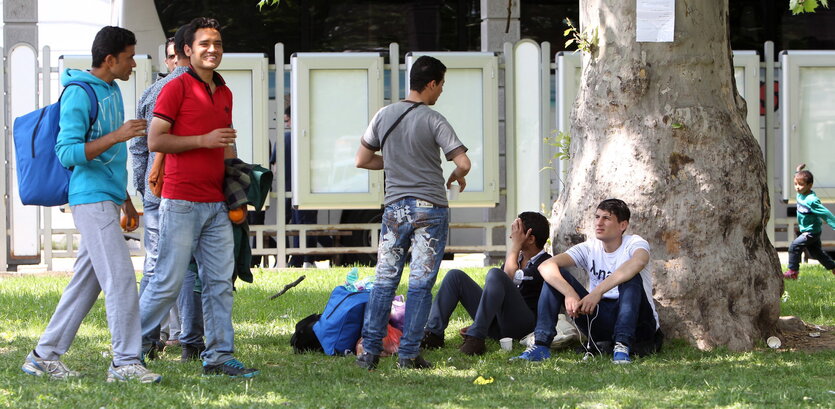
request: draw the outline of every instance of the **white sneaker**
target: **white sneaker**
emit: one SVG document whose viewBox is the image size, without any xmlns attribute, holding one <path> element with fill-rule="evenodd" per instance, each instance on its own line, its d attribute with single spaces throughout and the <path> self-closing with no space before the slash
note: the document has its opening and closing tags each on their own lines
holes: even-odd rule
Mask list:
<svg viewBox="0 0 835 409">
<path fill-rule="evenodd" d="M 304 262 L 302 268 L 307 269 L 314 269 L 318 267 L 314 264 L 316 263 L 308 262 Z"/>
<path fill-rule="evenodd" d="M 37 357 L 33 351 L 28 354 L 24 363 L 21 368 L 25 373 L 36 376 L 48 375 L 54 379 L 66 379 L 72 377 L 76 377 L 80 376 L 80 373 L 69 369 L 61 360 L 47 360 Z"/>
<path fill-rule="evenodd" d="M 161 375 L 154 373 L 149 370 L 144 366 L 140 364 L 133 364 L 116 367 L 111 363 L 107 376 L 107 382 L 137 380 L 141 383 L 159 383 L 161 380 Z"/>
<path fill-rule="evenodd" d="M 574 326 L 565 314 L 559 314 L 555 328 L 557 333 L 552 342 L 550 348 L 556 350 L 566 348 L 576 344 L 581 340 L 581 335 Z M 530 333 L 520 340 L 520 344 L 530 347 L 535 345 L 534 333 Z"/>
</svg>

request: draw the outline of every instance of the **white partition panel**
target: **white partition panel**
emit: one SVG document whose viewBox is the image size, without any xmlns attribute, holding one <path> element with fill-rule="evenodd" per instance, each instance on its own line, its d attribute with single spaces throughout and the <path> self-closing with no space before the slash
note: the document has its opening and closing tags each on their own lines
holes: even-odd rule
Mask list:
<svg viewBox="0 0 835 409">
<path fill-rule="evenodd" d="M 514 109 L 515 154 L 516 178 L 515 176 L 516 213 L 523 211 L 538 211 L 542 208 L 549 208 L 550 192 L 543 189 L 541 181 L 547 174 L 542 173 L 547 164 L 543 159 L 545 149 L 543 141 L 544 129 L 548 126 L 543 115 L 546 111 L 542 109 L 542 95 L 545 89 L 543 82 L 540 46 L 532 40 L 523 40 L 516 43 L 514 49 L 514 79 L 513 96 L 515 100 Z"/>
<path fill-rule="evenodd" d="M 746 120 L 754 137 L 758 142 L 764 154 L 766 148 L 765 139 L 761 132 L 760 125 L 760 95 L 759 91 L 760 73 L 760 57 L 756 51 L 733 51 L 734 75 L 738 92 L 745 99 L 747 108 Z"/>
<path fill-rule="evenodd" d="M 581 75 L 581 59 L 582 55 L 579 53 L 558 52 L 556 56 L 556 63 L 557 67 L 556 76 L 557 87 L 556 104 L 556 117 L 557 129 L 559 132 L 570 133 L 570 115 L 573 109 L 579 90 Z M 557 166 L 558 176 L 563 181 L 568 170 L 569 160 L 561 160 Z M 560 183 L 560 192 L 564 186 Z"/>
<path fill-rule="evenodd" d="M 233 126 L 237 132 L 236 148 L 239 158 L 245 162 L 258 164 L 268 168 L 269 151 L 268 122 L 268 60 L 265 54 L 257 53 L 229 53 L 223 55 L 223 59 L 217 71 L 223 77 L 233 94 Z"/>
<path fill-rule="evenodd" d="M 9 216 L 11 240 L 9 247 L 11 264 L 16 264 L 14 260 L 40 258 L 39 207 L 35 206 L 24 206 L 19 197 L 16 164 L 13 145 L 10 149 L 10 159 L 9 168 L 11 183 L 9 190 L 11 212 Z M 38 108 L 38 69 L 37 52 L 30 46 L 26 44 L 14 45 L 9 55 L 9 118 L 16 118 Z"/>
<path fill-rule="evenodd" d="M 123 100 L 125 120 L 136 119 L 136 113 L 137 103 L 144 90 L 148 88 L 153 82 L 152 63 L 149 55 L 136 55 L 134 58 L 136 62 L 133 73 L 127 81 L 117 80 Z M 61 73 L 66 69 L 73 69 L 86 70 L 90 69 L 92 62 L 92 57 L 89 55 L 63 55 L 59 57 L 59 73 Z M 133 180 L 131 161 L 130 155 L 128 155 L 128 193 L 133 196 L 137 194 L 135 187 L 131 181 Z M 60 87 L 59 91 L 53 94 L 53 99 L 57 101 L 63 87 Z"/>
<path fill-rule="evenodd" d="M 799 163 L 806 163 L 809 170 L 815 175 L 814 190 L 821 200 L 827 202 L 835 202 L 835 162 L 833 155 L 835 144 L 835 51 L 784 51 L 780 57 L 782 69 L 781 98 L 780 106 L 783 112 L 783 199 L 793 203 L 795 199 L 795 191 L 793 187 L 793 179 L 795 168 Z"/>
<path fill-rule="evenodd" d="M 454 52 L 416 52 L 407 54 L 406 84 L 413 61 L 422 55 L 429 55 L 439 59 L 447 68 L 443 94 L 432 108 L 443 114 L 450 123 L 461 141 L 469 149 L 467 153 L 472 163 L 471 172 L 466 176 L 467 184 L 466 189 L 457 200 L 449 202 L 451 207 L 493 207 L 499 202 L 498 135 L 498 58 L 494 53 Z M 449 175 L 455 167 L 454 163 L 444 160 L 443 168 L 445 177 Z"/>
<path fill-rule="evenodd" d="M 374 114 L 383 106 L 384 93 L 383 58 L 377 53 L 298 53 L 291 58 L 292 173 L 293 204 L 300 208 L 331 209 L 366 208 L 379 208 L 383 198 L 383 188 L 382 171 L 371 171 L 355 168 L 354 158 L 362 136 Z"/>
</svg>

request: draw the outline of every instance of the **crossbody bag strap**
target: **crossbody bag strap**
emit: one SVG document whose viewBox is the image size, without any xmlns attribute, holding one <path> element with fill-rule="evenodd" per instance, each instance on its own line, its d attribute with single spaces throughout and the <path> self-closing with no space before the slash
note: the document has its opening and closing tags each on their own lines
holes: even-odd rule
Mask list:
<svg viewBox="0 0 835 409">
<path fill-rule="evenodd" d="M 406 101 L 412 103 L 413 105 L 403 112 L 399 117 L 391 126 L 385 134 L 381 140 L 380 151 L 382 151 L 385 142 L 390 133 L 391 133 L 408 113 L 415 108 L 423 104 L 423 102 L 416 102 Z"/>
</svg>

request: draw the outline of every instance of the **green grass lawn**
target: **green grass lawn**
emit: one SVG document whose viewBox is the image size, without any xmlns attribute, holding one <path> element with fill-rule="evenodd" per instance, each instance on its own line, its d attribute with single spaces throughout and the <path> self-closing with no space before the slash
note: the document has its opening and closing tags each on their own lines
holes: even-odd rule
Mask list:
<svg viewBox="0 0 835 409">
<path fill-rule="evenodd" d="M 680 341 L 669 341 L 659 355 L 637 360 L 631 365 L 614 366 L 607 357 L 581 361 L 581 356 L 571 351 L 557 352 L 551 360 L 539 363 L 510 363 L 506 360 L 524 349 L 516 343 L 512 353 L 500 351 L 496 341 L 488 341 L 488 353 L 481 357 L 468 357 L 458 353 L 458 329 L 470 323 L 460 307 L 447 330 L 447 347 L 424 355 L 437 366 L 430 371 L 396 370 L 394 358 L 383 358 L 379 370 L 370 373 L 355 366 L 352 358 L 330 357 L 318 354 L 294 355 L 288 343 L 296 321 L 323 308 L 331 289 L 343 281 L 347 269 L 255 271 L 255 284 L 240 284 L 235 300 L 236 356 L 262 372 L 251 381 L 201 376 L 199 363 L 179 364 L 179 348 L 173 348 L 148 366 L 164 376 L 161 384 L 143 385 L 132 383 L 108 384 L 103 381 L 109 362 L 109 337 L 101 298 L 83 324 L 70 351 L 62 359 L 85 376 L 72 381 L 55 381 L 25 375 L 19 367 L 50 319 L 68 277 L 30 276 L 0 278 L 0 406 L 60 408 L 277 407 L 384 407 L 407 408 L 440 407 L 448 408 L 491 407 L 521 408 L 698 407 L 835 407 L 835 351 L 808 353 L 759 348 L 753 352 L 733 353 L 722 349 L 703 353 Z M 800 281 L 787 283 L 782 315 L 795 315 L 811 323 L 835 326 L 835 278 L 819 266 L 803 265 Z M 306 281 L 274 301 L 267 298 L 303 273 L 307 275 Z M 472 381 L 480 376 L 494 381 L 480 386 Z M 482 281 L 486 269 L 468 269 Z M 363 269 L 360 277 L 372 274 L 372 269 Z"/>
</svg>

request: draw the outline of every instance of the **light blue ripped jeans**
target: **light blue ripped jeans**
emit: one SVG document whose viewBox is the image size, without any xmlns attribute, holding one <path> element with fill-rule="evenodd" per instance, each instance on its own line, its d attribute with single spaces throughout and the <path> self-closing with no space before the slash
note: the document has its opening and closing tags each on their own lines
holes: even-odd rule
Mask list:
<svg viewBox="0 0 835 409">
<path fill-rule="evenodd" d="M 366 310 L 362 333 L 364 350 L 372 354 L 379 355 L 382 350 L 382 339 L 386 334 L 389 315 L 393 298 L 400 281 L 408 253 L 411 247 L 410 273 L 406 303 L 404 328 L 398 353 L 400 358 L 410 359 L 418 356 L 420 343 L 431 306 L 432 296 L 431 290 L 435 283 L 447 240 L 449 217 L 448 208 L 438 207 L 419 199 L 407 197 L 388 204 L 384 209 L 376 273 L 376 278 Z"/>
</svg>

